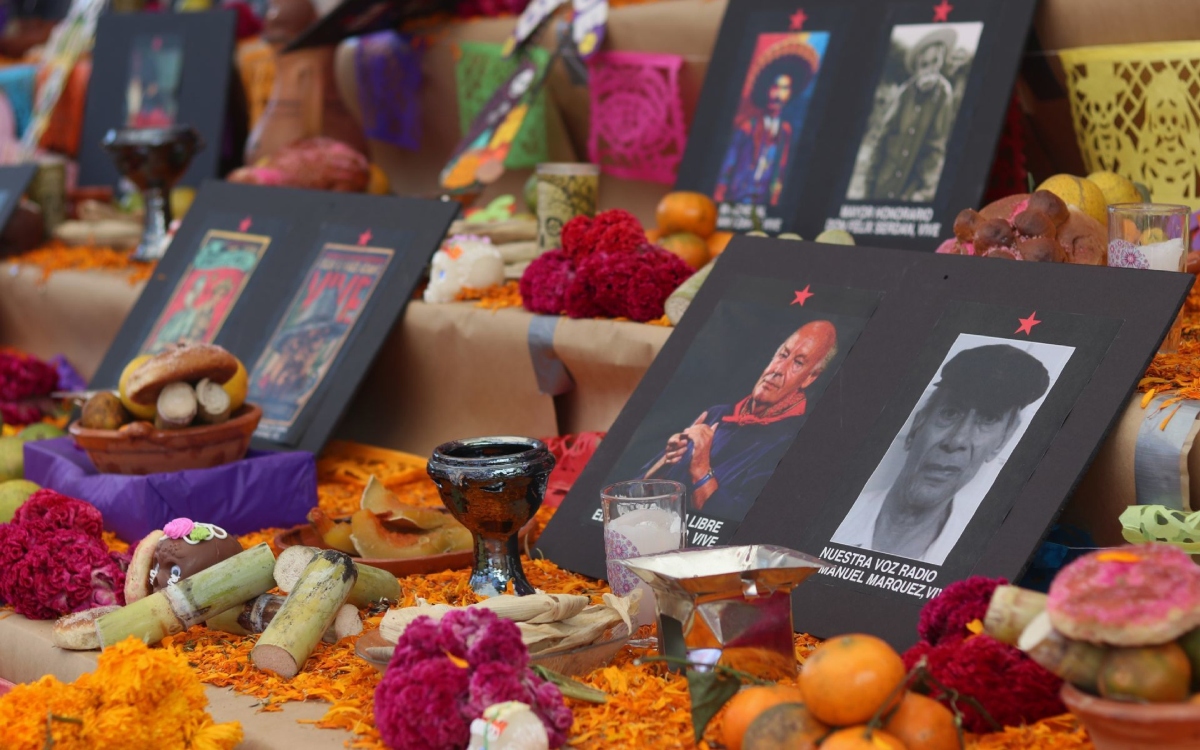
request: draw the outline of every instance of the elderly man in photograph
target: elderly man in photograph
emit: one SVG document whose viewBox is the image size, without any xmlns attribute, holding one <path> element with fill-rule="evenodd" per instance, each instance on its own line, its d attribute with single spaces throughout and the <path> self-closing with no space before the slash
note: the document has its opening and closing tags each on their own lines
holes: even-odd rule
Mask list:
<svg viewBox="0 0 1200 750">
<path fill-rule="evenodd" d="M 690 489 L 690 510 L 723 519 L 741 519 L 775 468 L 800 428 L 807 406 L 806 390 L 817 380 L 837 354 L 836 328 L 830 321 L 818 320 L 803 325 L 779 346 L 748 396 L 733 405 L 716 405 L 706 410 L 689 426 L 668 438 L 665 448 L 645 469 L 642 477 L 678 481 Z"/>
<path fill-rule="evenodd" d="M 905 460 L 890 488 L 862 494 L 833 537 L 832 542 L 922 561 L 941 563 L 958 540 L 962 527 L 947 529 L 957 494 L 975 477 L 983 465 L 998 458 L 1020 425 L 1020 410 L 1041 398 L 1049 388 L 1049 374 L 1037 358 L 1009 344 L 983 346 L 959 352 L 943 366 L 939 383 L 915 417 L 904 442 Z"/>
<path fill-rule="evenodd" d="M 955 48 L 957 36 L 952 28 L 939 28 L 927 34 L 907 53 L 906 61 L 911 77 L 904 83 L 884 118 L 880 134 L 865 173 L 868 181 L 867 198 L 880 201 L 930 202 L 934 199 L 944 162 L 946 146 L 955 115 L 953 87 L 942 72 L 948 56 Z"/>
</svg>

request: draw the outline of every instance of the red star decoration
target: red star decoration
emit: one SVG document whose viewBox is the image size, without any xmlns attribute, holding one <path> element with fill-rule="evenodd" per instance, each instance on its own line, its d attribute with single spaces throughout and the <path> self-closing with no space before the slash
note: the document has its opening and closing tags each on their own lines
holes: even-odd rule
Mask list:
<svg viewBox="0 0 1200 750">
<path fill-rule="evenodd" d="M 934 12 L 933 22 L 947 22 L 950 13 L 954 7 L 946 0 L 942 0 L 938 5 L 933 6 Z"/>
<path fill-rule="evenodd" d="M 359 246 L 365 246 L 372 239 L 372 235 L 369 229 L 368 229 L 359 236 L 358 241 Z"/>
<path fill-rule="evenodd" d="M 793 31 L 800 31 L 808 18 L 803 9 L 798 9 L 790 18 L 790 24 L 789 29 Z"/>
<path fill-rule="evenodd" d="M 1027 318 L 1019 318 L 1020 325 L 1014 333 L 1024 333 L 1027 335 L 1031 335 L 1033 327 L 1043 322 L 1037 319 L 1036 318 L 1036 312 L 1034 312 Z"/>
<path fill-rule="evenodd" d="M 810 289 L 811 285 L 806 285 L 805 290 L 795 291 L 795 298 L 791 304 L 797 304 L 803 307 L 809 298 L 815 295 Z"/>
<path fill-rule="evenodd" d="M 252 222 L 251 217 L 247 216 L 239 223 L 239 231 L 246 232 L 251 226 Z"/>
</svg>

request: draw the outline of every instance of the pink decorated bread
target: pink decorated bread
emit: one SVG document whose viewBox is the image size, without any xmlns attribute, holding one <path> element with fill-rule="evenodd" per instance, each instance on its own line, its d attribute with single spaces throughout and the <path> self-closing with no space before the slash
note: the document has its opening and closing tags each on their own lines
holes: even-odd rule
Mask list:
<svg viewBox="0 0 1200 750">
<path fill-rule="evenodd" d="M 1018 194 L 995 201 L 978 212 L 968 208 L 959 213 L 954 224 L 955 236 L 938 247 L 937 253 L 967 255 L 1043 262 L 1062 262 L 1093 265 L 1107 265 L 1107 230 L 1093 218 L 1067 205 L 1055 195 L 1047 191 L 1038 191 L 1031 194 Z"/>
<path fill-rule="evenodd" d="M 1173 641 L 1200 625 L 1200 569 L 1187 553 L 1171 545 L 1152 543 L 1093 552 L 1065 566 L 1051 584 L 1046 610 L 1055 629 L 1070 639 L 1093 643 L 1127 647 L 1159 645 Z"/>
</svg>

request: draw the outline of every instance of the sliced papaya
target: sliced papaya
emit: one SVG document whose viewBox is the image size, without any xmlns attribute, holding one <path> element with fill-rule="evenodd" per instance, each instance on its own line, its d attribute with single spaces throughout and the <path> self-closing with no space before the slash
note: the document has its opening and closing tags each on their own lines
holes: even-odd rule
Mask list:
<svg viewBox="0 0 1200 750">
<path fill-rule="evenodd" d="M 361 498 L 361 508 L 382 516 L 389 522 L 406 523 L 418 529 L 427 530 L 440 528 L 446 525 L 459 523 L 443 509 L 420 507 L 403 503 L 373 475 L 369 479 Z"/>
<path fill-rule="evenodd" d="M 376 514 L 366 509 L 359 509 L 351 518 L 351 539 L 357 552 L 361 557 L 369 559 L 407 559 L 440 554 L 446 551 L 445 534 L 438 530 L 418 534 L 389 531 Z"/>
<path fill-rule="evenodd" d="M 331 518 L 319 508 L 313 508 L 308 515 L 308 519 L 327 547 L 353 555 L 358 554 L 350 538 L 352 529 L 350 523 L 346 521 L 339 521 Z"/>
</svg>

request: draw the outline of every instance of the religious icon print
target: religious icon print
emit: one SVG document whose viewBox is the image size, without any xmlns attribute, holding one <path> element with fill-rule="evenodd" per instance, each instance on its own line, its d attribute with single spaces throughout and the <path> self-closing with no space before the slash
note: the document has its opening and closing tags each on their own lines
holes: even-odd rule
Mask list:
<svg viewBox="0 0 1200 750">
<path fill-rule="evenodd" d="M 983 28 L 980 22 L 905 24 L 893 27 L 889 49 L 874 96 L 874 104 L 858 151 L 847 195 L 847 199 L 886 202 L 930 203 L 934 201 L 945 164 L 946 151 L 965 92 Z"/>
<path fill-rule="evenodd" d="M 136 35 L 131 49 L 126 92 L 126 126 L 141 128 L 166 127 L 174 125 L 179 107 L 178 99 L 184 58 L 183 39 L 181 35 L 169 33 Z"/>
<path fill-rule="evenodd" d="M 793 162 L 793 153 L 810 107 L 813 93 L 830 36 L 827 31 L 759 34 L 742 88 L 738 108 L 733 119 L 729 140 L 713 192 L 714 200 L 721 205 L 721 228 L 732 228 L 733 207 L 750 207 L 759 212 L 777 207 Z"/>
<path fill-rule="evenodd" d="M 1075 347 L 963 333 L 951 346 L 938 370 L 831 539 L 832 543 L 940 566 L 954 548 L 1075 351 Z"/>
<path fill-rule="evenodd" d="M 349 338 L 395 254 L 392 249 L 334 243 L 325 245 L 293 298 L 285 315 L 250 372 L 248 400 L 261 406 L 264 414 L 255 436 L 271 440 L 283 439 L 329 371 Z"/>
<path fill-rule="evenodd" d="M 785 289 L 766 280 L 744 278 L 730 296 L 720 301 L 653 406 L 647 411 L 605 483 L 633 479 L 675 480 L 688 488 L 689 544 L 696 547 L 726 542 L 753 505 L 872 314 L 878 297 L 875 291 L 808 285 L 800 290 Z"/>
<path fill-rule="evenodd" d="M 271 242 L 270 236 L 211 230 L 205 234 L 199 250 L 175 288 L 140 350 L 141 354 L 156 354 L 176 343 L 212 343 L 217 337 L 226 319 L 242 293 Z"/>
</svg>

